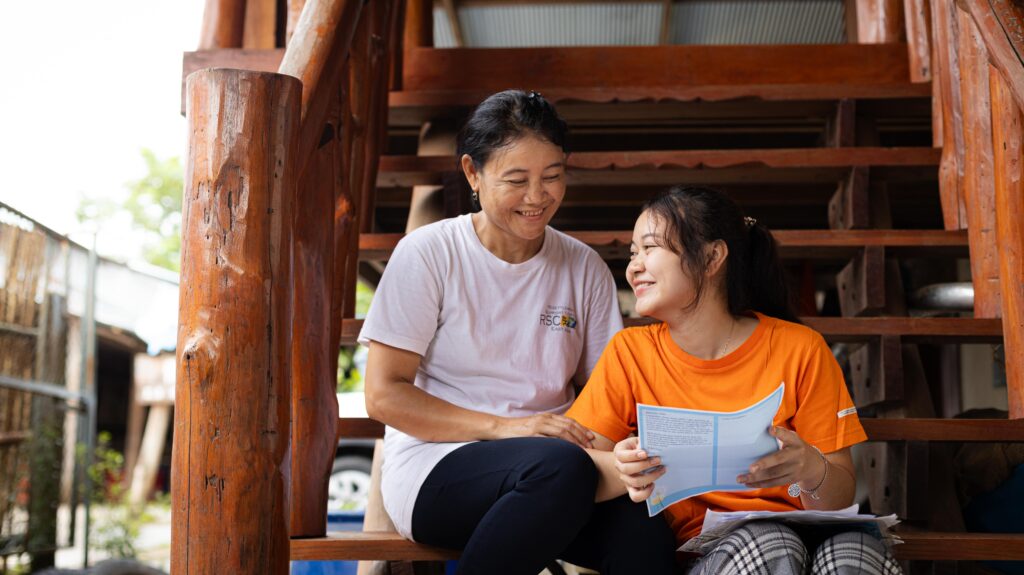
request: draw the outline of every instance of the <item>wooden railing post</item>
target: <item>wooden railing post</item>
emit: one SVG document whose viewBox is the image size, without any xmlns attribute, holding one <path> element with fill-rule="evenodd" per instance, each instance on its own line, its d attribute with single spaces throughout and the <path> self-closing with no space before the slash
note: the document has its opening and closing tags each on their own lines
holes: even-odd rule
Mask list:
<svg viewBox="0 0 1024 575">
<path fill-rule="evenodd" d="M 187 114 L 190 130 L 182 228 L 183 232 L 172 480 L 172 572 L 178 575 L 287 574 L 289 557 L 286 453 L 289 445 L 291 298 L 291 232 L 301 89 L 299 80 L 279 74 L 210 68 L 192 74 L 187 81 Z"/>
<path fill-rule="evenodd" d="M 1024 115 L 1012 96 L 1002 74 L 995 69 L 990 69 L 992 108 L 992 126 L 995 174 L 995 210 L 999 251 L 1005 362 L 1010 417 L 1016 419 L 1024 418 L 1024 367 L 1019 359 L 1024 356 L 1024 286 L 1021 281 L 1024 276 Z"/>
<path fill-rule="evenodd" d="M 205 50 L 223 48 L 241 48 L 243 43 L 245 12 L 245 0 L 206 0 L 199 44 L 199 50 Z"/>
</svg>

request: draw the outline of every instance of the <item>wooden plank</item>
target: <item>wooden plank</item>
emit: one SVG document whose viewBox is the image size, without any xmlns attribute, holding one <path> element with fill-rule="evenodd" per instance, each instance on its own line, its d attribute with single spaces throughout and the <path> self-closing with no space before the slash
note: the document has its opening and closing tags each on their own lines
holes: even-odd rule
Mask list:
<svg viewBox="0 0 1024 575">
<path fill-rule="evenodd" d="M 918 441 L 951 442 L 1024 442 L 1024 420 L 1002 419 L 946 419 L 928 418 L 906 419 L 861 418 L 861 422 L 865 429 L 870 441 Z"/>
<path fill-rule="evenodd" d="M 931 60 L 932 48 L 932 41 L 930 5 L 929 0 L 904 0 L 904 18 L 906 27 L 905 31 L 908 45 L 908 56 L 911 82 L 918 83 L 930 82 L 932 78 Z"/>
<path fill-rule="evenodd" d="M 903 168 L 939 166 L 941 150 L 923 148 L 840 148 L 642 151 L 634 152 L 579 152 L 570 155 L 568 161 L 568 181 L 570 185 L 589 185 L 654 184 L 666 182 L 691 181 L 697 178 L 721 181 L 836 181 L 844 177 L 848 169 L 856 167 L 882 167 Z M 456 159 L 452 156 L 392 156 L 381 156 L 377 187 L 407 187 L 417 185 L 440 185 L 445 174 L 457 171 Z"/>
<path fill-rule="evenodd" d="M 864 44 L 889 44 L 903 41 L 905 32 L 903 22 L 902 3 L 898 0 L 847 0 L 846 7 L 848 18 L 848 27 L 851 22 L 855 22 L 856 37 L 848 37 L 849 41 Z"/>
<path fill-rule="evenodd" d="M 222 69 L 198 71 L 188 79 L 189 151 L 182 217 L 182 259 L 172 477 L 171 563 L 173 572 L 196 574 L 285 574 L 288 570 L 287 469 L 284 462 L 290 444 L 291 214 L 297 176 L 295 170 L 300 118 L 301 84 L 297 79 L 277 74 Z"/>
<path fill-rule="evenodd" d="M 904 542 L 893 547 L 893 555 L 900 560 L 965 561 L 998 560 L 1024 560 L 1024 534 L 977 533 L 912 532 L 902 529 L 897 529 Z"/>
<path fill-rule="evenodd" d="M 477 48 L 447 49 L 415 48 L 409 51 L 403 83 L 404 90 L 413 92 L 436 91 L 470 91 L 492 93 L 514 85 L 529 85 L 548 90 L 580 88 L 605 90 L 607 96 L 602 100 L 629 99 L 626 94 L 661 90 L 664 98 L 681 89 L 772 85 L 833 86 L 845 82 L 853 86 L 869 86 L 881 88 L 910 86 L 906 44 L 867 45 L 824 45 L 709 46 L 705 45 L 655 46 L 613 46 L 541 48 Z M 803 99 L 815 99 L 809 94 Z"/>
<path fill-rule="evenodd" d="M 1024 284 L 1020 281 L 1024 276 L 1024 168 L 1024 114 L 1013 99 L 1001 73 L 996 70 L 990 70 L 993 119 L 995 206 L 998 241 L 1004 335 L 1004 358 L 1024 358 Z M 1019 361 L 1006 361 L 1006 372 L 1010 417 L 1024 419 L 1024 365 Z"/>
<path fill-rule="evenodd" d="M 291 544 L 291 559 L 308 561 L 365 560 L 375 559 L 424 561 L 458 559 L 459 552 L 426 546 L 409 541 L 392 532 L 335 532 L 323 538 L 307 539 L 292 539 Z M 900 560 L 931 560 L 954 561 L 998 560 L 1024 560 L 1024 534 L 964 533 L 915 531 L 902 527 L 896 530 L 904 542 L 893 547 L 893 555 Z"/>
<path fill-rule="evenodd" d="M 884 246 L 868 246 L 845 266 L 835 278 L 839 295 L 841 312 L 844 317 L 852 317 L 875 314 L 885 308 L 886 298 L 885 288 L 886 268 Z"/>
<path fill-rule="evenodd" d="M 244 18 L 244 26 L 242 48 L 260 50 L 276 48 L 277 0 L 246 0 L 246 6 Z"/>
<path fill-rule="evenodd" d="M 949 257 L 962 257 L 966 254 L 967 236 L 965 231 L 925 230 L 777 230 L 772 232 L 778 244 L 780 256 L 784 258 L 839 259 L 848 259 L 855 256 L 865 247 L 873 246 L 884 247 L 891 257 L 920 256 Z M 617 259 L 628 258 L 628 247 L 632 237 L 632 231 L 570 231 L 569 235 L 589 245 L 607 259 Z M 360 257 L 364 260 L 386 261 L 404 234 L 361 234 L 359 240 Z"/>
<path fill-rule="evenodd" d="M 296 561 L 300 560 L 315 561 L 385 559 L 399 561 L 424 561 L 457 559 L 460 552 L 432 547 L 412 542 L 393 532 L 338 532 L 329 534 L 324 538 L 295 539 L 291 540 L 291 560 Z"/>
<path fill-rule="evenodd" d="M 858 166 L 851 169 L 848 175 L 839 184 L 836 192 L 830 200 L 828 209 L 829 228 L 836 230 L 863 229 L 871 227 L 869 194 L 870 174 L 870 168 L 863 166 Z"/>
<path fill-rule="evenodd" d="M 979 29 L 992 62 L 1002 74 L 1007 83 L 1008 92 L 1012 95 L 1018 107 L 1024 108 L 1024 5 L 1015 0 L 959 0 L 960 4 L 969 12 Z"/>
<path fill-rule="evenodd" d="M 293 35 L 305 4 L 306 0 L 286 0 L 287 6 L 285 46 L 289 43 Z"/>
<path fill-rule="evenodd" d="M 963 163 L 964 149 L 961 94 L 960 89 L 960 68 L 958 54 L 958 29 L 954 0 L 932 0 L 932 25 L 936 48 L 935 69 L 940 83 L 938 99 L 942 107 L 942 153 L 939 172 L 940 194 L 945 229 L 964 229 L 967 225 L 962 192 Z"/>
<path fill-rule="evenodd" d="M 0 431 L 0 446 L 4 446 L 13 445 L 25 442 L 31 439 L 32 435 L 31 431 L 27 430 L 23 430 L 19 431 Z"/>
<path fill-rule="evenodd" d="M 987 343 L 1000 342 L 1002 338 L 1002 322 L 998 319 L 890 317 L 874 318 L 808 317 L 800 317 L 802 323 L 820 333 L 830 342 L 868 342 L 880 336 L 891 335 L 900 335 L 905 343 L 947 343 L 952 342 L 975 343 Z M 362 326 L 362 320 L 344 318 L 342 332 L 350 335 L 349 339 L 343 338 L 342 345 L 354 345 L 356 336 Z M 625 322 L 627 327 L 649 324 L 651 320 L 643 318 L 627 318 Z"/>
<path fill-rule="evenodd" d="M 244 26 L 244 17 L 246 5 L 246 0 L 206 0 L 199 42 L 199 49 L 204 50 L 242 47 Z"/>
<path fill-rule="evenodd" d="M 964 148 L 963 193 L 971 255 L 970 259 L 971 275 L 975 290 L 974 316 L 979 317 L 999 317 L 1001 302 L 999 279 L 999 260 L 996 234 L 992 136 L 992 121 L 987 53 L 977 28 L 967 13 L 957 8 L 959 32 L 959 47 Z"/>
</svg>

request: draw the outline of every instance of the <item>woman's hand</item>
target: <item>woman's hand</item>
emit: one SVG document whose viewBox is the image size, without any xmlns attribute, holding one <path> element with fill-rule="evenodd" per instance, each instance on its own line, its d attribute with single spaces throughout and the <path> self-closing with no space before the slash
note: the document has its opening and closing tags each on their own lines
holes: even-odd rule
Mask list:
<svg viewBox="0 0 1024 575">
<path fill-rule="evenodd" d="M 653 490 L 654 482 L 665 473 L 665 468 L 660 465 L 661 461 L 660 457 L 649 457 L 645 451 L 639 448 L 639 437 L 629 437 L 617 443 L 614 448 L 615 466 L 619 474 L 619 478 L 625 485 L 630 499 L 635 502 L 642 502 L 649 498 Z"/>
<path fill-rule="evenodd" d="M 752 488 L 764 488 L 781 486 L 799 483 L 804 490 L 810 490 L 819 486 L 826 473 L 826 465 L 824 457 L 814 447 L 802 440 L 796 432 L 774 425 L 769 432 L 779 441 L 780 450 L 762 458 L 751 465 L 748 473 L 737 476 L 737 482 Z"/>
<path fill-rule="evenodd" d="M 497 434 L 498 439 L 518 437 L 555 437 L 563 439 L 586 449 L 593 447 L 594 434 L 588 429 L 566 416 L 550 413 L 540 413 L 531 416 L 514 418 L 502 418 L 499 422 Z"/>
</svg>

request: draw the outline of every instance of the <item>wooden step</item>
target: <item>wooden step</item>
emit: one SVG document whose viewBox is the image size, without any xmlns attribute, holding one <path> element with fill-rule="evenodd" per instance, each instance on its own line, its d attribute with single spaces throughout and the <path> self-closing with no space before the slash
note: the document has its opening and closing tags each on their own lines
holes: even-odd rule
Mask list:
<svg viewBox="0 0 1024 575">
<path fill-rule="evenodd" d="M 904 343 L 997 343 L 1002 341 L 1002 323 L 1000 319 L 974 318 L 869 317 L 865 318 L 829 317 L 801 317 L 801 321 L 824 336 L 829 342 L 866 342 L 883 335 L 901 335 Z M 359 319 L 344 319 L 342 325 L 342 345 L 354 345 L 363 321 Z M 653 321 L 645 318 L 628 318 L 623 321 L 627 327 L 649 324 Z"/>
<path fill-rule="evenodd" d="M 390 93 L 391 117 L 409 125 L 477 105 L 484 97 L 510 86 L 531 87 L 554 103 L 603 103 L 715 101 L 746 99 L 785 101 L 861 99 L 930 98 L 930 83 L 910 83 L 906 44 L 837 44 L 833 45 L 747 46 L 621 46 L 493 49 L 413 49 L 404 64 L 403 91 Z M 216 49 L 184 53 L 182 71 L 182 95 L 186 76 L 202 68 L 221 67 L 277 73 L 285 50 Z"/>
<path fill-rule="evenodd" d="M 904 343 L 929 343 L 933 344 L 956 343 L 998 343 L 1002 341 L 1002 320 L 997 318 L 933 318 L 911 317 L 869 317 L 865 318 L 829 317 L 801 317 L 801 322 L 822 334 L 828 342 L 866 342 L 883 335 L 901 335 Z M 342 325 L 342 336 L 341 345 L 354 345 L 363 321 L 359 319 L 344 319 Z M 627 327 L 651 324 L 652 320 L 644 318 L 625 318 L 624 322 Z"/>
<path fill-rule="evenodd" d="M 927 147 L 881 148 L 846 148 L 695 150 L 618 152 L 580 152 L 571 154 L 568 159 L 568 184 L 598 186 L 645 185 L 673 185 L 681 182 L 709 184 L 755 181 L 763 183 L 794 182 L 834 182 L 842 179 L 851 168 L 860 166 L 889 169 L 889 180 L 933 178 L 941 156 L 941 149 Z M 378 187 L 402 187 L 443 184 L 445 174 L 458 170 L 455 156 L 381 156 L 377 180 Z"/>
<path fill-rule="evenodd" d="M 346 532 L 329 532 L 326 537 L 318 538 L 292 539 L 290 543 L 290 557 L 292 561 L 367 560 L 423 561 L 457 559 L 460 553 L 420 544 L 405 539 L 395 532 Z"/>
<path fill-rule="evenodd" d="M 911 419 L 892 419 L 860 418 L 870 441 L 921 441 L 944 442 L 1024 442 L 1024 420 L 988 419 L 935 419 L 931 418 Z M 384 434 L 384 425 L 376 420 L 365 418 L 338 418 L 337 434 L 338 438 L 381 438 Z"/>
<path fill-rule="evenodd" d="M 888 255 L 894 257 L 968 257 L 968 236 L 966 231 L 926 230 L 778 230 L 772 232 L 779 246 L 780 257 L 788 259 L 824 259 L 847 260 L 859 254 L 864 247 L 871 246 L 885 247 Z M 565 233 L 593 247 L 605 260 L 628 259 L 632 231 L 570 231 Z M 361 234 L 359 239 L 360 259 L 364 261 L 387 261 L 403 234 Z"/>
<path fill-rule="evenodd" d="M 320 561 L 335 560 L 387 560 L 424 561 L 457 559 L 460 553 L 411 542 L 392 532 L 333 532 L 322 538 L 292 539 L 290 545 L 292 560 Z M 977 560 L 1024 560 L 1024 534 L 1002 534 L 935 532 L 913 531 L 901 528 L 897 530 L 904 543 L 894 546 L 893 552 L 898 560 L 912 560 L 972 561 Z"/>
</svg>

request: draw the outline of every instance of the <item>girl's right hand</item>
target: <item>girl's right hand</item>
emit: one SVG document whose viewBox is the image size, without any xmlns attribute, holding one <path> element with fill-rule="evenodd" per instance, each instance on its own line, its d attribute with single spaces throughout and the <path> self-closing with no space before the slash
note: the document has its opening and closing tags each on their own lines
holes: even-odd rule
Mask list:
<svg viewBox="0 0 1024 575">
<path fill-rule="evenodd" d="M 557 437 L 575 444 L 585 449 L 593 448 L 594 435 L 590 430 L 568 417 L 552 413 L 539 413 L 528 417 L 510 418 L 501 418 L 497 435 L 498 439 L 521 437 Z"/>
<path fill-rule="evenodd" d="M 665 473 L 665 468 L 661 464 L 661 457 L 649 457 L 645 451 L 639 448 L 639 438 L 634 436 L 626 438 L 616 444 L 613 451 L 615 458 L 615 465 L 620 478 L 625 485 L 631 500 L 638 503 L 647 500 L 652 493 L 655 481 Z"/>
</svg>

